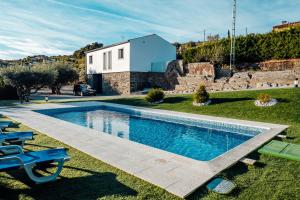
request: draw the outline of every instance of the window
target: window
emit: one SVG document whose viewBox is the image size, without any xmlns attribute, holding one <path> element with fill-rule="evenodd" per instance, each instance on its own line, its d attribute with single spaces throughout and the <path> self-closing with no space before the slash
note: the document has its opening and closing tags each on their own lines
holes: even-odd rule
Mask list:
<svg viewBox="0 0 300 200">
<path fill-rule="evenodd" d="M 118 49 L 118 59 L 124 59 L 124 49 L 122 48 L 123 49 Z"/>
<path fill-rule="evenodd" d="M 109 51 L 108 54 L 108 69 L 111 70 L 112 68 L 112 51 Z"/>
<path fill-rule="evenodd" d="M 93 56 L 89 56 L 89 64 L 93 64 Z"/>
<path fill-rule="evenodd" d="M 104 53 L 103 54 L 103 70 L 107 70 L 107 58 L 106 54 L 107 56 L 106 52 Z"/>
</svg>

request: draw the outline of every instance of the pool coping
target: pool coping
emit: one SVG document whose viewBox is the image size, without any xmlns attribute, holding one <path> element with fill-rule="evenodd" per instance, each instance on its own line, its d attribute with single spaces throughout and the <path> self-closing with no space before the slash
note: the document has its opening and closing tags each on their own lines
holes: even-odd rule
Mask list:
<svg viewBox="0 0 300 200">
<path fill-rule="evenodd" d="M 222 171 L 233 165 L 241 159 L 267 142 L 283 131 L 289 126 L 274 124 L 234 119 L 178 112 L 125 105 L 90 101 L 92 102 L 83 102 L 47 104 L 34 104 L 16 108 L 12 108 L 0 109 L 1 113 L 66 144 L 75 148 L 107 163 L 137 177 L 156 185 L 182 198 L 186 197 Z M 99 134 L 99 131 L 51 117 L 34 111 L 35 110 L 80 107 L 100 106 L 104 105 L 154 113 L 158 113 L 162 115 L 177 115 L 186 117 L 195 120 L 205 120 L 267 129 L 265 131 L 210 161 L 199 161 L 138 143 L 106 134 Z"/>
</svg>

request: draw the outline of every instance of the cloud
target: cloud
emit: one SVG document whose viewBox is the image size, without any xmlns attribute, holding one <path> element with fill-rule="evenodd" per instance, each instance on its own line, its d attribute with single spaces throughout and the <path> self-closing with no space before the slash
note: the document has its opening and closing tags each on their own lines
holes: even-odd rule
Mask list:
<svg viewBox="0 0 300 200">
<path fill-rule="evenodd" d="M 220 0 L 216 1 L 208 0 L 139 0 L 46 0 L 15 0 L 13 1 L 0 1 L 0 59 L 8 59 L 21 58 L 27 55 L 42 54 L 52 55 L 69 54 L 85 45 L 96 41 L 108 44 L 122 40 L 153 33 L 160 35 L 171 42 L 183 42 L 193 40 L 202 40 L 204 28 L 207 35 L 214 34 L 226 35 L 231 26 L 232 0 Z M 266 32 L 271 30 L 272 26 L 279 23 L 283 20 L 296 21 L 300 7 L 300 2 L 292 0 L 244 0 L 238 2 L 237 34 L 244 34 L 246 26 L 249 32 Z"/>
</svg>

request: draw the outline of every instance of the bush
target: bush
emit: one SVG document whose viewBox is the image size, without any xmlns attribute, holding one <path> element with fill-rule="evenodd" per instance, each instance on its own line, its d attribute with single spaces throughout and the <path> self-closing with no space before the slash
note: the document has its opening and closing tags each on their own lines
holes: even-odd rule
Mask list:
<svg viewBox="0 0 300 200">
<path fill-rule="evenodd" d="M 156 102 L 163 100 L 165 95 L 162 89 L 156 88 L 152 88 L 154 89 L 150 89 L 146 97 L 145 98 L 146 101 L 151 103 Z"/>
<path fill-rule="evenodd" d="M 3 100 L 13 100 L 18 99 L 17 91 L 16 88 L 13 87 L 9 85 L 0 85 L 0 99 Z"/>
<path fill-rule="evenodd" d="M 271 99 L 271 95 L 267 94 L 260 94 L 257 98 L 257 100 L 261 102 L 262 103 L 266 103 L 270 102 L 272 98 Z"/>
<path fill-rule="evenodd" d="M 206 92 L 206 87 L 204 85 L 200 85 L 199 87 L 194 94 L 193 98 L 194 100 L 194 102 L 199 103 L 204 103 L 208 101 L 209 99 L 209 95 L 207 91 Z"/>
</svg>

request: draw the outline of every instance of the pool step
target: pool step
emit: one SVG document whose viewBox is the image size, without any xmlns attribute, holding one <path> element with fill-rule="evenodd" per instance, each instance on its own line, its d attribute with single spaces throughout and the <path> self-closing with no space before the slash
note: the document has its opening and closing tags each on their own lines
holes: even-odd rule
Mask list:
<svg viewBox="0 0 300 200">
<path fill-rule="evenodd" d="M 253 165 L 258 161 L 253 159 L 247 158 L 243 158 L 239 161 L 247 165 Z"/>
<path fill-rule="evenodd" d="M 276 136 L 283 139 L 284 139 L 288 138 L 286 137 L 288 136 L 280 134 Z"/>
</svg>

